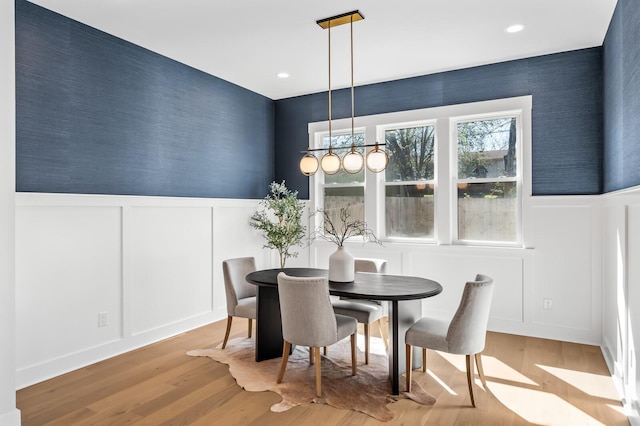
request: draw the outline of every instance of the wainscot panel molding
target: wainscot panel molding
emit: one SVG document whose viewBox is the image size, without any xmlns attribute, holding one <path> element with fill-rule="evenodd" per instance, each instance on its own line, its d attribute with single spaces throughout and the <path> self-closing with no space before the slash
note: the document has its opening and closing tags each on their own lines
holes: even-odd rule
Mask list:
<svg viewBox="0 0 640 426">
<path fill-rule="evenodd" d="M 386 242 L 381 246 L 374 244 L 350 243 L 347 248 L 356 257 L 376 257 L 388 259 L 388 273 L 423 276 L 434 279 L 443 285 L 444 290 L 440 295 L 423 301 L 423 311 L 446 318 L 452 316 L 459 302 L 465 282 L 473 279 L 478 272 L 494 277 L 496 286 L 490 314 L 489 329 L 495 331 L 597 345 L 601 343 L 601 250 L 600 203 L 599 196 L 555 196 L 551 197 L 527 197 L 526 202 L 531 211 L 528 220 L 529 229 L 524 232 L 532 236 L 526 248 L 492 247 Z M 311 259 L 315 266 L 327 268 L 329 255 L 336 249 L 334 245 L 324 242 L 314 242 L 311 248 Z M 551 299 L 551 308 L 544 309 L 544 299 Z"/>
<path fill-rule="evenodd" d="M 221 263 L 226 258 L 254 255 L 258 268 L 278 267 L 275 256 L 263 247 L 263 238 L 247 224 L 257 207 L 260 200 L 88 195 L 68 194 L 16 193 L 16 200 L 16 387 L 21 388 L 226 317 L 225 295 Z M 99 326 L 99 313 L 106 313 L 106 326 Z M 308 257 L 301 248 L 301 257 L 305 262 Z"/>
<path fill-rule="evenodd" d="M 264 239 L 247 224 L 259 201 L 245 200 L 18 193 L 17 198 L 17 319 L 19 326 L 17 350 L 17 385 L 22 387 L 222 318 L 226 316 L 221 265 L 223 259 L 240 256 L 255 256 L 259 268 L 278 267 L 277 254 L 263 248 Z M 527 202 L 533 212 L 530 221 L 534 236 L 526 248 L 486 247 L 385 242 L 383 246 L 373 244 L 349 243 L 349 249 L 355 256 L 387 258 L 389 273 L 433 277 L 444 285 L 444 293 L 423 303 L 423 310 L 444 316 L 454 314 L 464 282 L 481 272 L 491 274 L 496 280 L 497 290 L 492 306 L 489 328 L 495 331 L 600 345 L 602 338 L 602 289 L 600 196 L 557 196 L 553 197 L 531 197 Z M 301 256 L 289 260 L 287 266 L 307 266 L 326 267 L 335 246 L 322 240 L 297 249 Z M 66 330 L 65 345 L 41 345 L 53 331 Z M 98 327 L 98 312 L 108 312 L 107 327 Z M 543 309 L 544 298 L 552 299 L 551 309 Z M 47 295 L 47 303 L 39 302 L 39 294 Z M 37 319 L 48 318 L 46 325 Z"/>
<path fill-rule="evenodd" d="M 637 395 L 640 388 L 640 356 L 637 349 L 640 342 L 640 261 L 640 186 L 629 189 L 610 193 L 603 196 L 603 269 L 602 273 L 603 291 L 603 329 L 602 342 L 603 354 L 615 381 L 626 409 L 633 414 L 630 418 L 632 424 L 640 424 L 640 400 Z"/>
</svg>

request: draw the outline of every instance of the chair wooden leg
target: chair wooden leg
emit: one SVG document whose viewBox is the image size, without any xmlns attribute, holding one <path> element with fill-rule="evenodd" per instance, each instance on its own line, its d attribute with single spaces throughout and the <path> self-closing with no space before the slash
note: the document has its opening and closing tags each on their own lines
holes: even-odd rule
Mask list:
<svg viewBox="0 0 640 426">
<path fill-rule="evenodd" d="M 384 323 L 384 318 L 386 318 L 387 317 L 382 317 L 378 320 L 378 324 L 381 337 L 382 338 L 385 345 L 385 349 L 389 350 L 388 335 L 388 325 Z"/>
<path fill-rule="evenodd" d="M 422 348 L 422 371 L 425 372 L 426 372 L 427 368 L 427 350 L 426 348 Z"/>
<path fill-rule="evenodd" d="M 369 324 L 364 324 L 364 328 L 365 346 L 365 364 L 369 364 L 370 343 L 370 331 Z"/>
<path fill-rule="evenodd" d="M 352 376 L 355 376 L 357 372 L 357 342 L 356 333 L 355 333 L 350 336 L 351 343 L 351 349 L 352 369 Z"/>
<path fill-rule="evenodd" d="M 312 365 L 314 364 L 314 352 L 312 347 L 309 347 L 309 364 Z"/>
<path fill-rule="evenodd" d="M 277 380 L 277 383 L 281 383 L 283 378 L 288 360 L 289 355 L 291 348 L 291 343 L 284 341 L 283 348 L 283 352 L 281 368 L 280 369 Z"/>
<path fill-rule="evenodd" d="M 327 356 L 328 352 L 328 347 L 326 346 L 325 345 L 323 351 L 325 356 Z"/>
<path fill-rule="evenodd" d="M 248 338 L 251 338 L 252 336 L 252 320 L 250 317 L 248 320 Z"/>
<path fill-rule="evenodd" d="M 473 357 L 470 355 L 466 355 L 467 378 L 469 390 L 471 401 L 473 407 L 476 407 L 473 392 L 473 386 L 474 366 Z"/>
<path fill-rule="evenodd" d="M 482 354 L 478 353 L 474 355 L 476 362 L 476 366 L 482 383 L 485 388 L 487 386 L 484 374 L 481 358 L 481 355 Z"/>
<path fill-rule="evenodd" d="M 225 335 L 221 349 L 225 349 L 227 343 L 231 328 L 232 320 L 233 317 L 232 316 L 228 316 L 227 321 L 227 323 Z"/>
<path fill-rule="evenodd" d="M 317 359 L 316 366 L 316 395 L 321 398 L 321 364 L 320 351 L 320 347 L 315 347 L 314 350 Z"/>
<path fill-rule="evenodd" d="M 405 372 L 406 378 L 406 388 L 407 392 L 411 392 L 411 385 L 412 363 L 412 349 L 411 345 L 407 344 L 406 345 L 406 374 Z"/>
</svg>

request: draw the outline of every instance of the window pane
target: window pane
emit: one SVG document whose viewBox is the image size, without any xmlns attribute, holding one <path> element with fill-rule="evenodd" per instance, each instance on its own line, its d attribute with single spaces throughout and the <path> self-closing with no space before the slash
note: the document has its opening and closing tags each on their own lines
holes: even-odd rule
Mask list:
<svg viewBox="0 0 640 426">
<path fill-rule="evenodd" d="M 465 240 L 500 241 L 508 242 L 517 240 L 517 187 L 515 182 L 491 182 L 489 183 L 458 184 L 458 239 Z"/>
<path fill-rule="evenodd" d="M 388 185 L 386 188 L 385 211 L 386 225 L 386 235 L 390 237 L 403 237 L 422 238 L 433 237 L 434 223 L 434 205 L 433 190 L 432 185 L 425 184 L 399 185 Z"/>
<path fill-rule="evenodd" d="M 325 188 L 324 193 L 324 211 L 328 213 L 331 219 L 334 224 L 340 223 L 340 209 L 349 205 L 350 218 L 365 221 L 364 210 L 364 187 L 349 187 L 347 188 Z"/>
<path fill-rule="evenodd" d="M 490 178 L 507 176 L 511 177 L 516 176 L 516 118 L 511 116 L 506 118 L 466 122 L 457 124 L 458 143 L 458 179 L 472 178 Z"/>
<path fill-rule="evenodd" d="M 387 130 L 385 133 L 385 140 L 386 146 L 384 147 L 390 156 L 389 163 L 385 173 L 386 182 L 403 181 L 431 180 L 434 176 L 434 136 L 435 130 L 434 126 L 422 126 L 420 127 Z"/>
<path fill-rule="evenodd" d="M 348 173 L 341 168 L 335 175 L 324 175 L 325 183 L 360 183 L 364 182 L 364 169 L 357 173 L 353 174 Z M 352 143 L 351 140 L 351 134 L 337 135 L 332 135 L 332 148 L 337 148 L 350 147 Z M 354 133 L 354 143 L 356 146 L 360 145 L 364 145 L 364 133 Z M 348 149 L 340 149 L 333 151 L 342 159 L 349 151 Z M 329 137 L 327 136 L 323 138 L 323 148 L 329 148 Z M 356 151 L 364 155 L 364 148 L 356 148 Z"/>
</svg>

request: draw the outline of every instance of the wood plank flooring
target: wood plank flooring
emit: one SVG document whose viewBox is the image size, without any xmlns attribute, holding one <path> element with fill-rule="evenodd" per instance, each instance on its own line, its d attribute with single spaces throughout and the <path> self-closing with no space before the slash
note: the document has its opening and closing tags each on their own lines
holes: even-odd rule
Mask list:
<svg viewBox="0 0 640 426">
<path fill-rule="evenodd" d="M 272 413 L 269 407 L 281 400 L 274 392 L 248 392 L 237 386 L 226 365 L 201 357 L 190 357 L 185 354 L 188 350 L 220 344 L 224 333 L 225 321 L 215 323 L 17 391 L 17 406 L 22 411 L 22 425 L 226 425 L 459 425 L 628 425 L 599 347 L 489 332 L 483 359 L 488 391 L 476 380 L 477 409 L 471 407 L 467 388 L 464 357 L 429 351 L 427 374 L 417 369 L 413 376 L 423 387 L 437 398 L 437 403 L 429 408 L 404 399 L 389 406 L 397 418 L 385 424 L 360 413 L 314 404 L 294 408 L 284 413 Z M 246 336 L 246 320 L 236 319 L 232 331 L 234 337 Z"/>
</svg>

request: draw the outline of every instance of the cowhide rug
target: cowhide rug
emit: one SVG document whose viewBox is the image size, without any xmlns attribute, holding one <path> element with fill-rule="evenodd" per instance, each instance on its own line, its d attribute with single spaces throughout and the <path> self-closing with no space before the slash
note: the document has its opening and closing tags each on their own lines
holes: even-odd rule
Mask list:
<svg viewBox="0 0 640 426">
<path fill-rule="evenodd" d="M 322 356 L 322 398 L 315 397 L 315 366 L 309 364 L 308 347 L 296 347 L 289 359 L 282 384 L 277 384 L 276 380 L 282 359 L 278 358 L 255 363 L 254 354 L 254 339 L 238 338 L 229 341 L 225 350 L 216 348 L 191 350 L 186 354 L 192 356 L 205 356 L 222 363 L 228 364 L 230 372 L 240 386 L 249 391 L 272 391 L 281 395 L 282 401 L 272 406 L 271 411 L 282 412 L 298 405 L 310 403 L 323 403 L 338 408 L 359 411 L 381 421 L 388 421 L 394 418 L 393 412 L 388 409 L 387 405 L 401 399 L 410 399 L 425 406 L 435 404 L 435 398 L 422 389 L 414 380 L 411 393 L 403 392 L 398 396 L 391 396 L 391 386 L 388 376 L 388 359 L 381 339 L 371 337 L 370 365 L 364 365 L 364 353 L 360 350 L 358 354 L 357 376 L 351 376 L 351 362 L 349 338 L 329 347 L 327 356 Z M 359 347 L 363 346 L 360 340 Z"/>
</svg>

